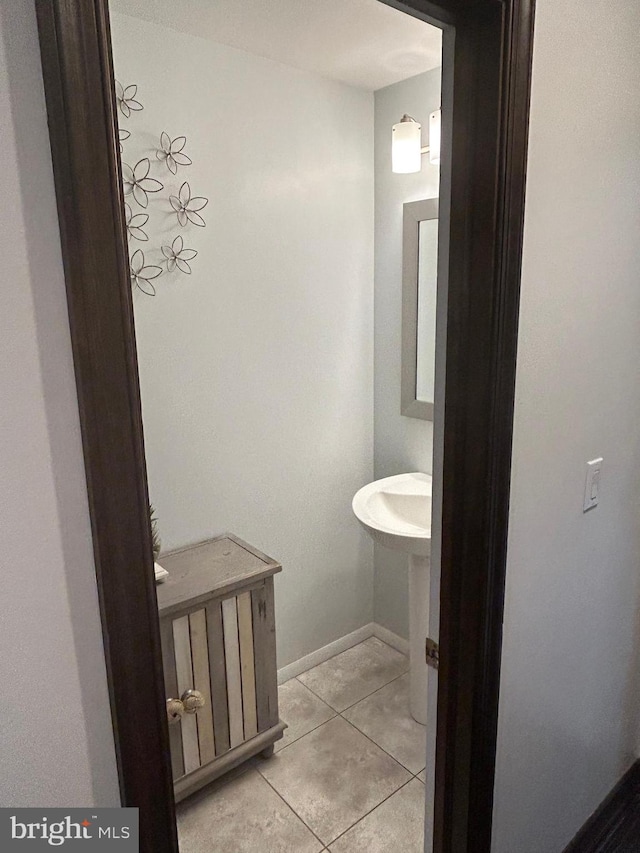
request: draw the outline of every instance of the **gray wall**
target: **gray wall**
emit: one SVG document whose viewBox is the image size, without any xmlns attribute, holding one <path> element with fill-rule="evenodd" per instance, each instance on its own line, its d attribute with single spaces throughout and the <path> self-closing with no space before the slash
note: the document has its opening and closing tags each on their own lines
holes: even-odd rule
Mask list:
<svg viewBox="0 0 640 853">
<path fill-rule="evenodd" d="M 117 13 L 113 21 L 114 64 L 121 83 L 137 82 L 144 111 L 132 117 L 126 127 L 143 126 L 152 145 L 163 128 L 173 136 L 186 133 L 193 164 L 182 172 L 197 193 L 211 198 L 204 212 L 207 228 L 185 230 L 200 254 L 193 262 L 193 273 L 177 281 L 158 279 L 155 299 L 136 294 L 135 307 L 149 483 L 166 549 L 230 530 L 284 563 L 276 588 L 279 666 L 283 666 L 371 621 L 373 614 L 373 544 L 351 513 L 351 497 L 373 476 L 373 95 L 307 72 Z M 189 57 L 189 62 L 167 64 L 167 56 Z"/>
<path fill-rule="evenodd" d="M 571 0 L 538 0 L 536 27 L 514 445 L 493 850 L 498 853 L 559 853 L 638 754 L 640 678 L 639 607 L 640 525 L 639 503 L 640 467 L 640 154 L 640 61 L 638 50 L 640 3 L 629 0 L 612 5 L 608 0 L 577 4 Z M 604 455 L 600 507 L 582 515 L 586 460 Z"/>
<path fill-rule="evenodd" d="M 432 472 L 432 423 L 400 415 L 401 337 L 402 239 L 403 203 L 438 196 L 439 168 L 429 163 L 428 156 L 423 157 L 423 168 L 420 173 L 405 175 L 391 173 L 391 127 L 407 112 L 423 124 L 423 142 L 428 138 L 428 115 L 440 107 L 440 68 L 425 73 L 377 91 L 375 95 L 375 326 L 374 471 L 376 479 L 410 471 Z M 408 638 L 408 576 L 406 555 L 376 545 L 374 608 L 375 620 L 401 636 Z"/>
<path fill-rule="evenodd" d="M 2 550 L 0 558 L 2 616 L 0 620 L 1 752 L 0 806 L 38 806 L 117 805 L 119 801 L 101 637 L 75 391 L 33 0 L 4 0 L 0 5 L 0 119 L 3 143 L 2 216 L 0 243 L 3 265 L 0 322 L 0 527 Z"/>
</svg>

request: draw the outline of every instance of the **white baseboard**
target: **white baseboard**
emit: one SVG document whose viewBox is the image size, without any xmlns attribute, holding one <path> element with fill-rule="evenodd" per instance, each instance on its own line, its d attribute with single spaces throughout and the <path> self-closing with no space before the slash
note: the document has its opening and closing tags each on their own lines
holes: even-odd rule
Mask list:
<svg viewBox="0 0 640 853">
<path fill-rule="evenodd" d="M 374 635 L 374 628 L 373 623 L 369 623 L 315 651 L 289 664 L 278 670 L 278 685 L 312 668 L 334 656 L 360 643 Z"/>
<path fill-rule="evenodd" d="M 390 630 L 376 623 L 372 623 L 373 629 L 373 635 L 393 648 L 405 655 L 409 656 L 409 641 L 401 637 Z"/>
<path fill-rule="evenodd" d="M 342 652 L 357 645 L 367 639 L 374 636 L 404 654 L 408 655 L 410 643 L 384 627 L 372 622 L 285 666 L 278 670 L 278 684 L 282 684 Z"/>
</svg>

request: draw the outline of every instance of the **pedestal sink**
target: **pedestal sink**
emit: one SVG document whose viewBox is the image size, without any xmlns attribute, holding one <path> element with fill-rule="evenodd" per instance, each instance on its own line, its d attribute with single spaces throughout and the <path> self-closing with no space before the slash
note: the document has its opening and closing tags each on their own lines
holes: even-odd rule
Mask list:
<svg viewBox="0 0 640 853">
<path fill-rule="evenodd" d="M 374 540 L 386 547 L 408 553 L 409 577 L 410 688 L 410 710 L 414 720 L 426 725 L 427 694 L 427 667 L 425 659 L 425 640 L 428 634 L 429 589 L 430 573 L 432 480 L 430 475 L 419 473 L 411 473 L 393 476 L 375 481 L 366 485 L 357 492 L 352 501 L 353 512 Z"/>
</svg>

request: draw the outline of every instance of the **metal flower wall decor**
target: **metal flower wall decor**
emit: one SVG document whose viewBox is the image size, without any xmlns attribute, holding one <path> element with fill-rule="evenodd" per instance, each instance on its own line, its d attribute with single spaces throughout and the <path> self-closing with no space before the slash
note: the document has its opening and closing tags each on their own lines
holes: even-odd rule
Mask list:
<svg viewBox="0 0 640 853">
<path fill-rule="evenodd" d="M 176 176 L 178 166 L 187 166 L 192 164 L 191 160 L 183 151 L 186 144 L 186 136 L 180 136 L 172 140 L 167 133 L 163 131 L 160 138 L 160 147 L 156 152 L 157 159 L 164 162 L 172 173 Z"/>
<path fill-rule="evenodd" d="M 173 241 L 171 246 L 162 246 L 162 252 L 166 259 L 167 272 L 172 272 L 176 267 L 185 274 L 191 274 L 191 268 L 188 261 L 193 260 L 198 254 L 196 250 L 184 248 L 183 240 L 182 236 L 178 236 Z"/>
<path fill-rule="evenodd" d="M 149 241 L 148 235 L 143 229 L 149 219 L 149 215 L 145 213 L 140 213 L 134 214 L 130 205 L 126 201 L 124 205 L 125 211 L 125 218 L 127 231 L 129 237 L 140 241 Z"/>
<path fill-rule="evenodd" d="M 146 295 L 155 296 L 157 291 L 154 281 L 161 276 L 175 273 L 179 275 L 192 273 L 190 262 L 199 254 L 194 248 L 185 248 L 183 235 L 168 234 L 168 238 L 159 238 L 158 250 L 147 247 L 144 252 L 135 246 L 134 241 L 150 242 L 149 234 L 169 225 L 170 232 L 177 225 L 184 229 L 190 226 L 205 227 L 206 223 L 200 212 L 206 207 L 209 199 L 193 194 L 189 182 L 183 180 L 176 188 L 166 186 L 181 169 L 192 165 L 192 161 L 185 151 L 187 144 L 186 136 L 180 135 L 172 138 L 166 131 L 162 131 L 155 149 L 155 160 L 148 156 L 138 157 L 133 167 L 123 160 L 122 165 L 123 187 L 126 199 L 124 207 L 127 235 L 132 244 L 130 252 L 130 270 L 132 285 Z M 136 84 L 123 85 L 116 81 L 116 96 L 120 119 L 130 120 L 134 113 L 143 112 L 144 106 L 137 98 L 138 88 Z M 120 153 L 126 156 L 125 149 L 129 149 L 137 141 L 133 132 L 126 128 L 119 128 Z M 155 164 L 156 169 L 164 170 L 164 178 L 161 173 L 156 178 L 152 173 Z M 153 258 L 158 257 L 157 263 L 147 261 L 145 254 Z"/>
<path fill-rule="evenodd" d="M 117 104 L 124 117 L 129 118 L 132 111 L 141 111 L 144 107 L 135 98 L 137 91 L 137 85 L 132 84 L 124 87 L 116 80 L 115 84 Z"/>
<path fill-rule="evenodd" d="M 159 181 L 153 178 L 149 177 L 150 168 L 151 164 L 149 158 L 143 158 L 137 162 L 133 168 L 123 162 L 122 165 L 125 195 L 132 194 L 136 202 L 143 208 L 147 208 L 148 204 L 148 193 L 160 192 L 163 188 L 163 184 Z"/>
<path fill-rule="evenodd" d="M 145 261 L 145 256 L 142 250 L 138 249 L 131 255 L 130 264 L 132 283 L 140 289 L 144 294 L 156 296 L 155 286 L 150 282 L 162 274 L 162 268 L 156 265 L 147 265 Z"/>
<path fill-rule="evenodd" d="M 185 227 L 189 222 L 200 227 L 204 227 L 206 223 L 198 211 L 202 210 L 208 202 L 208 199 L 201 197 L 192 197 L 189 182 L 184 182 L 181 186 L 177 196 L 172 195 L 169 199 L 170 203 L 176 214 L 179 225 Z"/>
</svg>

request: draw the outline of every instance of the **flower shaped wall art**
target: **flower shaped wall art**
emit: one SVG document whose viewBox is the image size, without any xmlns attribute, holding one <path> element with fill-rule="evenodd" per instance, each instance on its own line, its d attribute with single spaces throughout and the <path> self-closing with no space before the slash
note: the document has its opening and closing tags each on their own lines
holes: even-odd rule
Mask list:
<svg viewBox="0 0 640 853">
<path fill-rule="evenodd" d="M 138 85 L 133 83 L 124 86 L 116 81 L 116 97 L 120 121 L 127 125 L 119 127 L 118 140 L 123 160 L 121 165 L 125 200 L 124 212 L 127 235 L 130 242 L 130 271 L 132 288 L 148 296 L 157 296 L 157 280 L 161 277 L 176 281 L 192 272 L 191 262 L 198 256 L 198 250 L 186 246 L 183 236 L 169 233 L 177 224 L 188 231 L 192 225 L 202 229 L 206 224 L 201 212 L 208 203 L 207 197 L 193 195 L 190 183 L 184 180 L 171 185 L 178 172 L 192 165 L 192 159 L 186 154 L 187 140 L 185 134 L 173 136 L 164 130 L 154 138 L 158 141 L 150 148 L 147 140 L 153 140 L 154 132 L 140 122 L 144 107 L 138 97 Z M 145 242 L 145 251 L 135 247 L 136 242 Z"/>
</svg>

